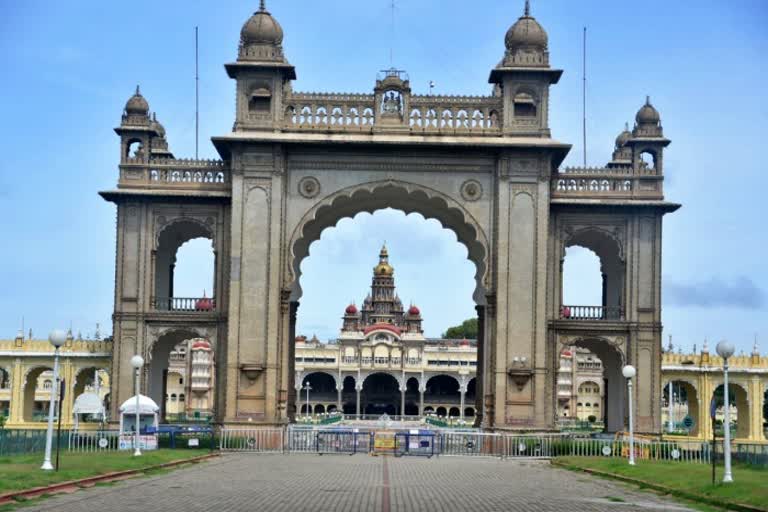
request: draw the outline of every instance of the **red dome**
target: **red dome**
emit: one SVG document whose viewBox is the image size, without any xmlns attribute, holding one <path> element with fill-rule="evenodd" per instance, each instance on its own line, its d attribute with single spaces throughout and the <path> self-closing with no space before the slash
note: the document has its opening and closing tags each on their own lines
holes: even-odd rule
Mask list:
<svg viewBox="0 0 768 512">
<path fill-rule="evenodd" d="M 201 350 L 199 349 L 207 350 L 211 350 L 211 347 L 209 342 L 201 339 L 202 340 L 198 340 L 193 343 L 191 349 L 194 350 Z"/>
<path fill-rule="evenodd" d="M 420 311 L 418 307 L 414 305 L 413 305 L 409 308 L 408 313 L 408 314 L 412 316 L 416 316 L 420 315 Z"/>
<path fill-rule="evenodd" d="M 463 339 L 460 344 L 462 346 L 469 346 L 470 344 L 470 343 L 467 339 Z"/>
<path fill-rule="evenodd" d="M 350 315 L 354 315 L 358 313 L 358 310 L 355 304 L 351 304 L 345 309 L 346 314 Z"/>
</svg>

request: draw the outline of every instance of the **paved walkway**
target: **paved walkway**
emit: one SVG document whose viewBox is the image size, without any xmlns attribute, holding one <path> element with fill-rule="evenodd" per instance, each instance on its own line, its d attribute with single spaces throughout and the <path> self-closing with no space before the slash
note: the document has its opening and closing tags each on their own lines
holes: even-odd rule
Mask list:
<svg viewBox="0 0 768 512">
<path fill-rule="evenodd" d="M 60 512 L 103 511 L 314 511 L 384 512 L 397 511 L 585 511 L 683 511 L 688 509 L 654 495 L 635 491 L 603 480 L 554 468 L 544 461 L 506 461 L 461 457 L 411 458 L 329 455 L 276 455 L 228 454 L 209 462 L 153 477 L 132 479 L 109 486 L 93 488 L 50 498 L 24 510 L 47 510 Z"/>
</svg>

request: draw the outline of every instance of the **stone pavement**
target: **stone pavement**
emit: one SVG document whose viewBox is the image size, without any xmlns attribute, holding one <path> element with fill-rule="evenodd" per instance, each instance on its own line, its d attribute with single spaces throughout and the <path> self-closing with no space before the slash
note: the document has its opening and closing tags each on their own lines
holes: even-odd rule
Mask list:
<svg viewBox="0 0 768 512">
<path fill-rule="evenodd" d="M 654 495 L 629 489 L 617 484 L 551 467 L 544 461 L 503 461 L 494 459 L 462 457 L 418 458 L 375 457 L 364 455 L 276 455 L 228 454 L 211 461 L 157 476 L 132 479 L 111 486 L 97 487 L 47 499 L 23 510 L 68 512 L 95 511 L 321 511 L 378 512 L 403 511 L 586 511 L 683 511 L 689 509 Z"/>
</svg>

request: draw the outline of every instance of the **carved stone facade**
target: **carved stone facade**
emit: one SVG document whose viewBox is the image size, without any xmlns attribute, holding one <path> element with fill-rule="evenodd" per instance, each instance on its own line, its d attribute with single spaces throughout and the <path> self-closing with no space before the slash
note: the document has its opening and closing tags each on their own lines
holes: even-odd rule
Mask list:
<svg viewBox="0 0 768 512">
<path fill-rule="evenodd" d="M 648 101 L 638 113 L 636 129 L 617 140 L 617 161 L 597 169 L 559 168 L 570 147 L 551 138 L 549 126 L 549 88 L 563 72 L 550 67 L 546 32 L 527 11 L 506 33 L 504 59 L 490 72 L 491 95 L 479 97 L 415 95 L 406 74 L 394 68 L 381 72 L 371 94 L 303 93 L 292 90 L 296 73 L 282 50 L 283 30 L 263 5 L 243 26 L 237 61 L 226 65 L 227 74 L 237 82 L 234 131 L 212 139 L 222 161 L 175 160 L 164 142 L 165 132 L 138 91 L 128 102 L 118 134 L 121 138 L 120 178 L 116 189 L 101 194 L 117 205 L 117 260 L 114 323 L 115 346 L 112 372 L 117 404 L 131 393 L 130 357 L 138 351 L 153 359 L 186 336 L 209 338 L 216 356 L 216 413 L 222 422 L 234 424 L 248 420 L 268 424 L 286 423 L 295 414 L 294 363 L 295 318 L 301 296 L 300 263 L 322 230 L 355 213 L 390 207 L 434 218 L 455 232 L 477 268 L 475 299 L 482 335 L 478 347 L 478 419 L 488 428 L 552 428 L 557 416 L 557 355 L 565 344 L 584 345 L 607 365 L 609 392 L 618 398 L 607 423 L 619 429 L 626 414 L 623 381 L 615 379 L 622 363 L 638 366 L 636 412 L 639 431 L 659 431 L 660 347 L 661 217 L 680 206 L 663 201 L 662 150 L 670 142 L 663 138 L 658 114 Z M 565 247 L 575 244 L 594 249 L 603 261 L 606 284 L 604 304 L 593 310 L 565 308 L 561 301 L 562 259 Z M 213 297 L 180 298 L 171 293 L 175 252 L 182 241 L 203 236 L 211 239 L 216 259 Z M 147 368 L 144 379 L 156 382 L 157 369 Z"/>
</svg>

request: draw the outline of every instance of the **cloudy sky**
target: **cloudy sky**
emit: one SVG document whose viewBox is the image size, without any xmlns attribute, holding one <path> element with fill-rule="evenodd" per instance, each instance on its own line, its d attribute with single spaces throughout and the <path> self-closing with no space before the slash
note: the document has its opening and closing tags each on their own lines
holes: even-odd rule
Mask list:
<svg viewBox="0 0 768 512">
<path fill-rule="evenodd" d="M 0 116 L 0 231 L 3 241 L 0 253 L 0 338 L 14 336 L 22 320 L 39 336 L 54 327 L 72 325 L 87 335 L 99 321 L 105 334 L 110 332 L 114 276 L 114 206 L 101 200 L 95 192 L 113 187 L 117 178 L 118 140 L 113 130 L 137 82 L 167 130 L 171 147 L 179 157 L 194 154 L 194 26 L 200 26 L 201 157 L 217 157 L 207 138 L 231 130 L 235 89 L 221 65 L 235 58 L 240 27 L 259 2 L 198 2 L 133 0 L 129 5 L 93 1 L 51 2 L 29 1 L 3 3 L 0 19 Z M 763 270 L 768 237 L 762 210 L 767 181 L 761 167 L 768 107 L 766 55 L 768 51 L 768 4 L 762 0 L 677 2 L 646 0 L 640 10 L 635 3 L 610 1 L 533 0 L 533 13 L 548 31 L 552 64 L 565 70 L 562 81 L 552 89 L 550 118 L 554 137 L 575 146 L 565 164 L 581 161 L 581 28 L 588 25 L 588 160 L 594 166 L 608 161 L 615 137 L 649 93 L 672 143 L 665 154 L 666 198 L 685 205 L 664 221 L 664 332 L 686 347 L 726 337 L 748 352 L 755 334 L 768 347 L 768 274 Z M 397 0 L 394 29 L 388 0 L 268 0 L 268 6 L 285 30 L 285 53 L 298 72 L 297 91 L 371 91 L 377 71 L 393 64 L 409 72 L 414 92 L 425 93 L 431 80 L 440 94 L 488 94 L 487 73 L 502 57 L 504 33 L 522 11 L 522 0 Z M 299 317 L 299 332 L 327 339 L 336 333 L 345 304 L 364 298 L 382 241 L 390 247 L 401 298 L 420 305 L 430 337 L 472 315 L 473 267 L 453 233 L 419 216 L 386 211 L 346 219 L 324 233 L 302 265 L 304 294 Z M 568 257 L 568 302 L 599 303 L 594 284 L 595 266 L 590 254 L 576 250 Z M 193 242 L 181 248 L 178 292 L 196 296 L 211 285 L 198 277 L 207 262 L 205 243 Z"/>
</svg>

